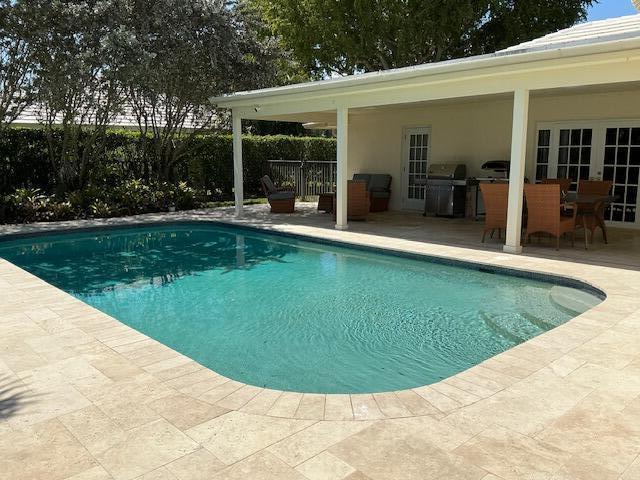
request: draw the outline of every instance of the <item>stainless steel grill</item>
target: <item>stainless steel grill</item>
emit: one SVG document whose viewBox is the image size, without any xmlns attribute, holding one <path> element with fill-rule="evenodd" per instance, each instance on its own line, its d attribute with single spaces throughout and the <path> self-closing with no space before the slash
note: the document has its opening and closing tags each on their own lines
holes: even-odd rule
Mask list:
<svg viewBox="0 0 640 480">
<path fill-rule="evenodd" d="M 429 168 L 427 173 L 424 215 L 430 214 L 434 214 L 438 216 L 464 216 L 466 203 L 466 165 L 462 164 L 432 164 Z"/>
</svg>

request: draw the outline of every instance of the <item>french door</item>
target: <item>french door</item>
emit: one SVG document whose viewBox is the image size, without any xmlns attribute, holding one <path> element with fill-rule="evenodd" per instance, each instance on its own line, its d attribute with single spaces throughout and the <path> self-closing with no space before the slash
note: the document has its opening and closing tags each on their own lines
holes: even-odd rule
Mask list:
<svg viewBox="0 0 640 480">
<path fill-rule="evenodd" d="M 427 178 L 428 165 L 430 158 L 431 137 L 429 128 L 426 127 L 405 129 L 404 133 L 403 164 L 404 173 L 403 177 L 403 207 L 409 209 L 422 209 L 424 206 L 426 187 L 423 181 Z"/>
<path fill-rule="evenodd" d="M 624 225 L 640 226 L 640 215 L 636 215 L 639 201 L 638 193 L 640 166 L 640 120 L 636 121 L 596 121 L 572 123 L 562 122 L 538 125 L 536 151 L 536 182 L 546 178 L 568 178 L 572 179 L 571 190 L 576 191 L 580 181 L 589 179 L 613 181 L 613 194 L 618 198 L 608 209 L 605 216 L 606 220 Z"/>
<path fill-rule="evenodd" d="M 627 126 L 619 127 L 610 127 L 606 129 L 603 174 L 603 179 L 614 182 L 613 192 L 617 199 L 609 208 L 606 213 L 605 218 L 613 222 L 636 223 L 637 219 L 639 175 L 640 171 L 640 121 L 635 129 Z"/>
<path fill-rule="evenodd" d="M 572 180 L 570 191 L 576 191 L 580 180 L 587 180 L 598 175 L 596 171 L 597 166 L 593 158 L 593 135 L 594 129 L 590 127 L 574 128 L 560 126 L 555 128 L 544 128 L 538 130 L 537 162 L 536 169 L 536 180 L 547 178 L 568 178 Z"/>
</svg>

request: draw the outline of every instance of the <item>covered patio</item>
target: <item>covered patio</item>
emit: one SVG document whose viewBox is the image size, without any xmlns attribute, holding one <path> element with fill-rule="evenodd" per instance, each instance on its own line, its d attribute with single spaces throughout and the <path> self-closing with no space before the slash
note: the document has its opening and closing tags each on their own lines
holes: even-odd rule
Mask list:
<svg viewBox="0 0 640 480">
<path fill-rule="evenodd" d="M 509 160 L 508 222 L 503 250 L 509 253 L 522 252 L 521 233 L 524 183 L 537 182 L 545 178 L 571 178 L 575 189 L 580 180 L 612 180 L 618 201 L 607 213 L 608 224 L 613 227 L 638 228 L 640 216 L 636 216 L 640 162 L 640 16 L 632 16 L 602 25 L 597 22 L 576 27 L 489 55 L 310 83 L 236 94 L 212 100 L 219 106 L 231 109 L 233 117 L 236 214 L 242 216 L 243 182 L 241 127 L 243 119 L 310 122 L 328 128 L 335 127 L 337 139 L 336 229 L 347 230 L 347 181 L 356 173 L 380 173 L 392 175 L 390 210 L 407 212 L 394 218 L 410 223 L 421 221 L 417 217 L 424 201 L 424 188 L 417 181 L 425 178 L 428 165 L 435 163 L 464 163 L 469 177 L 483 177 L 482 164 L 494 160 Z M 455 244 L 461 231 L 457 222 L 448 222 L 448 241 Z"/>
</svg>

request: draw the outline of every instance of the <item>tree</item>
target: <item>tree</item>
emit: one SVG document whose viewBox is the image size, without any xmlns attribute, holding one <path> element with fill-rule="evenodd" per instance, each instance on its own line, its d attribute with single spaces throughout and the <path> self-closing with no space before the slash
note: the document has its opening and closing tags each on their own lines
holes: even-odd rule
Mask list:
<svg viewBox="0 0 640 480">
<path fill-rule="evenodd" d="M 270 34 L 280 38 L 284 48 L 292 50 L 295 58 L 314 76 L 320 78 L 335 74 L 351 74 L 356 72 L 382 70 L 489 52 L 569 26 L 586 17 L 586 8 L 595 0 L 313 0 L 251 0 L 251 5 L 270 26 Z"/>
<path fill-rule="evenodd" d="M 586 20 L 586 9 L 599 0 L 529 0 L 509 1 L 502 0 L 491 2 L 488 20 L 482 23 L 478 29 L 474 31 L 470 39 L 470 53 L 475 54 L 488 53 L 530 40 L 561 29 L 570 27 L 579 21 Z"/>
<path fill-rule="evenodd" d="M 33 91 L 33 72 L 34 64 L 31 49 L 23 34 L 26 27 L 21 21 L 20 15 L 16 12 L 17 8 L 12 0 L 0 0 L 0 131 L 13 122 L 32 101 Z"/>
<path fill-rule="evenodd" d="M 119 111 L 122 103 L 122 91 L 117 79 L 120 60 L 112 48 L 112 36 L 116 30 L 116 12 L 113 2 L 106 0 L 83 0 L 71 2 L 60 0 L 23 0 L 16 3 L 22 10 L 23 21 L 31 26 L 27 35 L 36 63 L 35 76 L 36 95 L 35 100 L 39 118 L 46 132 L 51 163 L 58 176 L 58 192 L 63 193 L 70 190 L 83 188 L 88 182 L 88 163 L 100 155 L 107 126 Z"/>
<path fill-rule="evenodd" d="M 120 79 L 126 90 L 127 100 L 138 122 L 144 149 L 153 160 L 154 169 L 160 180 L 170 180 L 173 168 L 183 155 L 194 137 L 218 125 L 225 118 L 213 109 L 210 98 L 231 91 L 268 86 L 274 83 L 276 51 L 272 42 L 259 40 L 256 33 L 260 27 L 256 17 L 244 9 L 242 4 L 211 0 L 123 0 L 118 2 L 122 13 L 118 49 L 125 60 Z"/>
</svg>

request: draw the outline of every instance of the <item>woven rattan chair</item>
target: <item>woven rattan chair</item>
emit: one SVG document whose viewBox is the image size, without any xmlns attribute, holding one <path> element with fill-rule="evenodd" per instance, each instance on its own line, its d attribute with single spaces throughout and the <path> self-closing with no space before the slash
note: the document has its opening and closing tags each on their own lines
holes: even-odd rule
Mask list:
<svg viewBox="0 0 640 480">
<path fill-rule="evenodd" d="M 561 209 L 560 185 L 556 184 L 525 184 L 524 189 L 528 215 L 528 219 L 525 233 L 525 237 L 528 243 L 532 234 L 537 233 L 548 233 L 556 238 L 556 250 L 559 250 L 561 236 L 566 233 L 572 233 L 572 246 L 574 245 L 575 239 L 575 231 L 577 208 L 573 205 L 571 216 L 561 216 Z"/>
<path fill-rule="evenodd" d="M 295 210 L 295 192 L 290 190 L 280 189 L 276 188 L 273 182 L 269 176 L 266 175 L 261 178 L 261 184 L 266 197 L 271 207 L 271 213 L 293 213 Z"/>
<path fill-rule="evenodd" d="M 572 180 L 567 178 L 547 178 L 541 180 L 542 185 L 543 184 L 556 184 L 560 185 L 560 188 L 561 192 L 568 192 L 571 186 Z"/>
<path fill-rule="evenodd" d="M 385 174 L 375 174 L 357 173 L 353 175 L 353 181 L 365 181 L 367 186 L 367 190 L 369 194 L 370 212 L 378 212 L 387 211 L 391 193 L 390 188 L 392 179 L 391 175 Z"/>
<path fill-rule="evenodd" d="M 608 243 L 606 228 L 604 221 L 604 211 L 608 203 L 603 201 L 592 204 L 577 204 L 577 217 L 576 224 L 577 228 L 585 228 L 585 249 L 587 240 L 587 230 L 591 231 L 590 242 L 593 243 L 595 231 L 598 227 L 602 230 L 604 242 Z M 614 183 L 610 181 L 600 181 L 582 180 L 578 185 L 578 194 L 585 195 L 608 196 Z"/>
<path fill-rule="evenodd" d="M 370 205 L 369 194 L 367 190 L 367 182 L 360 180 L 349 180 L 347 187 L 347 220 L 366 220 L 370 209 Z M 336 219 L 336 207 L 334 203 L 333 214 Z M 336 197 L 334 197 L 334 202 L 336 202 Z"/>
<path fill-rule="evenodd" d="M 500 239 L 502 229 L 506 229 L 507 222 L 508 194 L 509 185 L 506 183 L 481 183 L 480 187 L 482 194 L 486 213 L 485 218 L 485 223 L 481 241 L 485 242 L 486 233 L 490 230 L 492 239 L 496 228 Z"/>
</svg>

